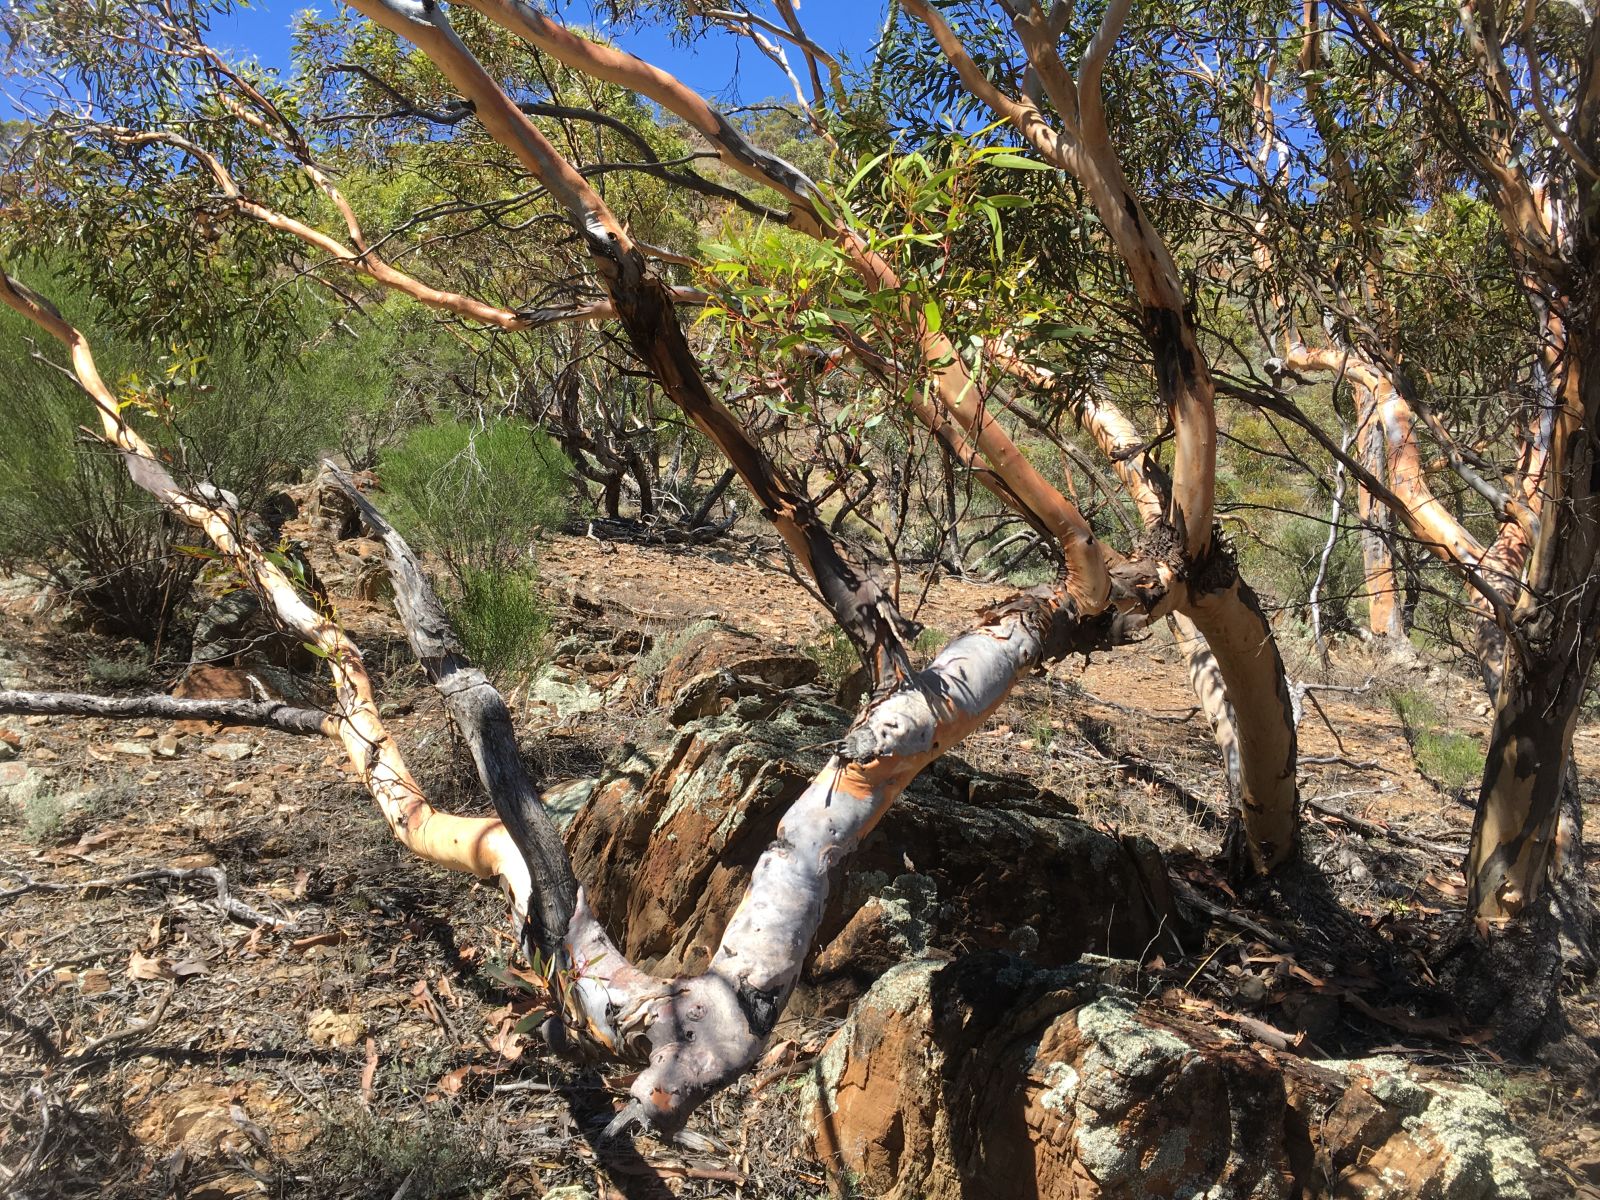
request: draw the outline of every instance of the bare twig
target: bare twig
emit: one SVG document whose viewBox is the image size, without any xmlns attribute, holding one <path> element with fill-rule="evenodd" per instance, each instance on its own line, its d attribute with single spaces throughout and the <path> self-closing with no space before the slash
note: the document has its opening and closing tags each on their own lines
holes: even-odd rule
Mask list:
<svg viewBox="0 0 1600 1200">
<path fill-rule="evenodd" d="M 152 868 L 113 878 L 103 878 L 67 883 L 46 882 L 23 876 L 24 881 L 20 886 L 0 892 L 0 902 L 35 892 L 70 892 L 93 888 L 114 888 L 155 881 L 186 883 L 199 879 L 209 882 L 216 890 L 216 902 L 225 915 L 243 923 L 278 929 L 289 928 L 293 924 L 269 916 L 231 896 L 225 869 L 219 867 L 193 868 Z"/>
<path fill-rule="evenodd" d="M 145 1020 L 112 1032 L 95 1039 L 66 1056 L 68 1062 L 76 1064 L 86 1061 L 108 1045 L 146 1033 L 154 1029 L 162 1019 L 176 989 L 176 984 L 169 984 L 150 1017 Z"/>
</svg>

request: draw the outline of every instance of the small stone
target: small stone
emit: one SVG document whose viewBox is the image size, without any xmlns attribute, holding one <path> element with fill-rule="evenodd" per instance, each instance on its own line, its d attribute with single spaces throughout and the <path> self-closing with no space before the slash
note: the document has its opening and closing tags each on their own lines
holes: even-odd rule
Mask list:
<svg viewBox="0 0 1600 1200">
<path fill-rule="evenodd" d="M 177 757 L 179 742 L 178 736 L 174 733 L 169 732 L 159 736 L 154 743 L 154 753 L 160 757 L 169 758 Z"/>
<path fill-rule="evenodd" d="M 237 762 L 249 757 L 253 754 L 253 747 L 247 743 L 233 742 L 224 742 L 207 746 L 203 751 L 203 755 L 216 760 L 230 762 Z"/>
<path fill-rule="evenodd" d="M 26 716 L 25 721 L 26 725 L 33 727 L 38 727 L 46 725 L 50 722 L 51 716 L 40 714 Z"/>
<path fill-rule="evenodd" d="M 157 734 L 154 727 L 145 726 L 136 730 L 132 735 L 133 738 L 152 738 Z"/>
<path fill-rule="evenodd" d="M 18 750 L 16 746 L 5 740 L 0 740 L 0 761 L 8 761 L 16 758 L 18 754 Z"/>
<path fill-rule="evenodd" d="M 31 757 L 39 761 L 54 761 L 59 757 L 56 752 L 46 747 L 42 747 L 33 751 Z"/>
<path fill-rule="evenodd" d="M 149 757 L 152 752 L 151 746 L 146 742 L 128 741 L 120 741 L 112 744 L 111 750 L 116 753 L 133 756 Z"/>
<path fill-rule="evenodd" d="M 79 980 L 80 989 L 83 994 L 90 995 L 101 994 L 110 990 L 111 985 L 108 973 L 102 968 L 91 968 L 83 973 Z"/>
<path fill-rule="evenodd" d="M 357 1014 L 341 1013 L 325 1008 L 313 1014 L 308 1021 L 308 1036 L 313 1044 L 323 1046 L 354 1046 L 366 1032 L 364 1020 Z"/>
</svg>

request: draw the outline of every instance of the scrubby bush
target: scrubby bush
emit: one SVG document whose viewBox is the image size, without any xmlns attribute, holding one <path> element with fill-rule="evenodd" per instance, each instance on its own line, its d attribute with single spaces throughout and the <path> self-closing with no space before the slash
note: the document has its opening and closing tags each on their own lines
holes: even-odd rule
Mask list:
<svg viewBox="0 0 1600 1200">
<path fill-rule="evenodd" d="M 444 602 L 469 654 L 491 676 L 514 677 L 525 673 L 536 663 L 550 619 L 533 585 L 534 541 L 540 532 L 558 525 L 568 513 L 570 486 L 565 458 L 550 437 L 517 420 L 495 420 L 479 426 L 451 418 L 413 429 L 403 441 L 379 456 L 383 503 L 390 518 L 418 551 L 434 557 L 445 569 Z"/>
<path fill-rule="evenodd" d="M 150 672 L 150 664 L 144 657 L 114 658 L 91 656 L 87 663 L 87 673 L 94 683 L 113 689 L 132 687 L 147 682 Z"/>
<path fill-rule="evenodd" d="M 1432 700 L 1420 691 L 1408 690 L 1393 694 L 1391 703 L 1409 742 L 1417 768 L 1424 777 L 1451 791 L 1473 788 L 1480 782 L 1485 766 L 1485 752 L 1478 738 L 1449 729 L 1449 722 Z"/>
<path fill-rule="evenodd" d="M 1241 570 L 1255 587 L 1296 621 L 1309 622 L 1311 590 L 1316 582 L 1330 527 L 1322 520 L 1304 517 L 1282 517 L 1263 521 L 1258 518 L 1259 536 L 1240 538 L 1236 543 Z M 1358 536 L 1341 530 L 1329 557 L 1326 572 L 1318 592 L 1323 630 L 1330 631 L 1354 629 L 1363 599 L 1363 578 Z"/>
<path fill-rule="evenodd" d="M 108 630 L 167 648 L 187 638 L 173 619 L 185 610 L 204 559 L 194 554 L 200 540 L 130 481 L 119 455 L 97 439 L 99 426 L 88 400 L 70 380 L 29 360 L 38 332 L 9 310 L 0 313 L 0 386 L 6 397 L 7 437 L 0 441 L 0 565 L 38 575 L 93 612 Z M 349 406 L 337 390 L 323 391 L 299 371 L 298 362 L 323 363 L 322 353 L 255 358 L 255 347 L 237 338 L 217 338 L 207 345 L 171 347 L 154 377 L 133 372 L 127 364 L 149 358 L 147 348 L 129 346 L 109 320 L 103 328 L 88 318 L 89 305 L 71 291 L 70 272 L 63 272 L 46 285 L 94 343 L 101 372 L 126 404 L 139 410 L 139 430 L 165 458 L 178 481 L 206 480 L 233 493 L 247 510 L 274 484 L 292 478 L 337 442 Z M 358 341 L 340 351 L 347 371 L 383 348 Z"/>
<path fill-rule="evenodd" d="M 452 606 L 452 616 L 462 642 L 470 657 L 487 671 L 503 677 L 526 676 L 539 662 L 551 618 L 530 574 L 515 570 L 470 570 L 465 573 L 458 596 Z"/>
</svg>

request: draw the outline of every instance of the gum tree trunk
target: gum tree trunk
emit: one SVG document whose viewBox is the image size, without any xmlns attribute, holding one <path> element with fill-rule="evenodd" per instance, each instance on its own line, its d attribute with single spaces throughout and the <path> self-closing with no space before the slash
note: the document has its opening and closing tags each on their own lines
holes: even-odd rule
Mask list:
<svg viewBox="0 0 1600 1200">
<path fill-rule="evenodd" d="M 1357 509 L 1362 528 L 1360 538 L 1363 567 L 1363 583 L 1368 609 L 1368 630 L 1375 635 L 1397 639 L 1405 637 L 1404 621 L 1390 540 L 1393 530 L 1393 517 L 1365 487 L 1357 486 Z M 1370 392 L 1364 392 L 1359 453 L 1362 463 L 1375 475 L 1383 479 L 1386 459 L 1383 427 L 1376 417 Z"/>
<path fill-rule="evenodd" d="M 1593 433 L 1600 418 L 1600 380 L 1595 369 L 1596 345 L 1592 338 L 1571 336 L 1566 346 L 1565 368 L 1546 469 L 1539 533 L 1533 544 L 1527 579 L 1515 609 L 1514 638 L 1508 638 L 1500 669 L 1494 721 L 1472 841 L 1465 866 L 1472 915 L 1491 922 L 1516 918 L 1536 899 L 1550 874 L 1577 717 L 1600 642 L 1600 462 Z"/>
<path fill-rule="evenodd" d="M 1220 551 L 1214 551 L 1204 579 L 1190 581 L 1188 599 L 1179 610 L 1204 637 L 1224 686 L 1223 702 L 1230 705 L 1237 742 L 1237 791 L 1239 812 L 1252 860 L 1259 871 L 1268 871 L 1291 858 L 1296 846 L 1297 810 L 1297 732 L 1284 668 L 1271 627 L 1254 593 Z"/>
</svg>

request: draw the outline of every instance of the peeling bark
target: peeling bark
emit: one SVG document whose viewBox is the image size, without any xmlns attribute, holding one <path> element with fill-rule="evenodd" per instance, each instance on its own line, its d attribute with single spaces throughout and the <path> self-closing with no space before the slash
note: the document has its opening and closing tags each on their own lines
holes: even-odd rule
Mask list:
<svg viewBox="0 0 1600 1200">
<path fill-rule="evenodd" d="M 1405 634 L 1403 614 L 1389 537 L 1393 522 L 1387 509 L 1379 503 L 1367 488 L 1357 484 L 1357 509 L 1362 528 L 1360 537 L 1363 568 L 1363 587 L 1368 609 L 1368 631 L 1379 636 L 1403 638 Z M 1361 426 L 1358 449 L 1363 465 L 1376 476 L 1382 478 L 1387 457 L 1382 426 L 1376 419 L 1370 392 L 1362 391 Z"/>
<path fill-rule="evenodd" d="M 782 819 L 775 840 L 756 865 L 749 891 L 730 919 L 706 973 L 674 984 L 673 994 L 646 1000 L 651 1015 L 645 1034 L 652 1048 L 650 1064 L 631 1087 L 633 1102 L 618 1124 L 640 1118 L 662 1128 L 674 1128 L 694 1105 L 740 1073 L 754 1060 L 794 985 L 822 915 L 835 868 L 873 828 L 885 810 L 923 768 L 981 724 L 1023 675 L 1045 660 L 1112 644 L 1118 625 L 1110 615 L 1081 620 L 1069 596 L 1059 589 L 1036 589 L 989 612 L 982 626 L 954 640 L 899 690 L 868 708 L 844 739 L 839 752 Z"/>
<path fill-rule="evenodd" d="M 1187 598 L 1178 611 L 1191 620 L 1207 642 L 1234 713 L 1240 768 L 1238 782 L 1239 811 L 1252 862 L 1258 871 L 1267 872 L 1289 860 L 1295 854 L 1298 817 L 1296 768 L 1298 749 L 1296 725 L 1285 672 L 1270 625 L 1254 593 L 1227 561 L 1210 568 L 1216 580 L 1190 581 Z M 1223 552 L 1220 547 L 1211 553 L 1219 559 Z"/>
<path fill-rule="evenodd" d="M 1242 785 L 1242 763 L 1237 722 L 1233 707 L 1228 699 L 1225 680 L 1207 641 L 1193 621 L 1182 612 L 1174 612 L 1167 617 L 1177 646 L 1184 656 L 1192 688 L 1209 723 L 1223 759 L 1230 797 L 1237 799 Z"/>
<path fill-rule="evenodd" d="M 1578 712 L 1600 643 L 1594 632 L 1600 625 L 1600 461 L 1592 431 L 1600 425 L 1600 383 L 1594 338 L 1564 337 L 1557 411 L 1540 489 L 1543 504 L 1523 586 L 1516 602 L 1514 640 L 1507 640 L 1499 669 L 1495 714 L 1471 847 L 1464 867 L 1469 887 L 1469 911 L 1484 921 L 1502 921 L 1518 917 L 1539 895 L 1550 875 Z"/>
</svg>

